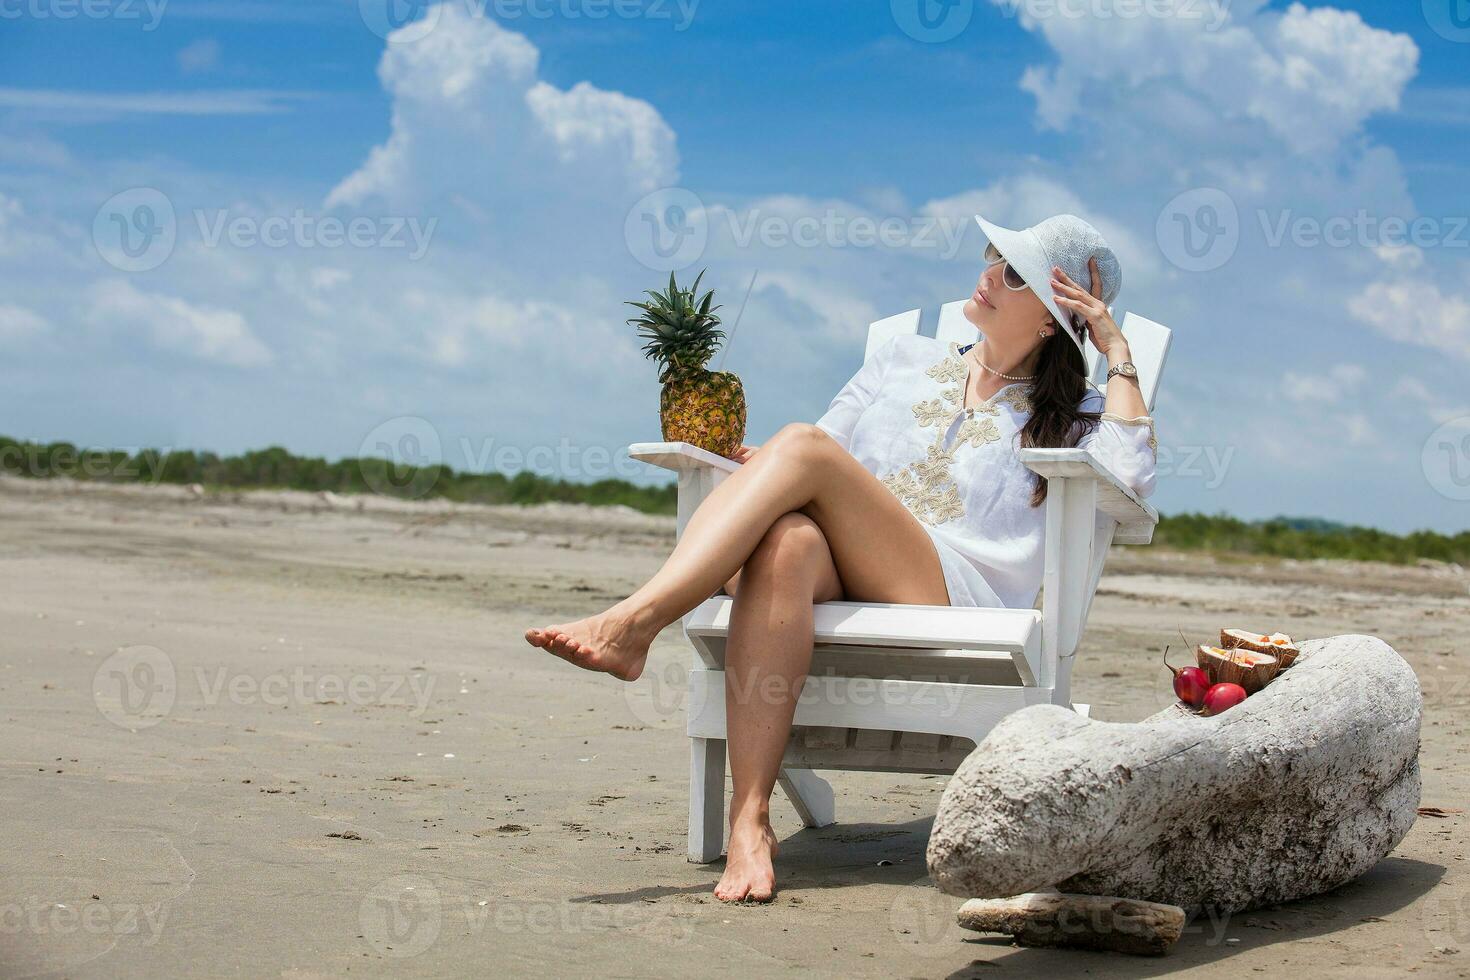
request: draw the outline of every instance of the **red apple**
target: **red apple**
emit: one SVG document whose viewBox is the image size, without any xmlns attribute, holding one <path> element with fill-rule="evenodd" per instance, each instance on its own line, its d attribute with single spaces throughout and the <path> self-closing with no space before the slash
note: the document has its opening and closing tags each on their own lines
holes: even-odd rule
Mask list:
<svg viewBox="0 0 1470 980">
<path fill-rule="evenodd" d="M 1237 684 L 1225 682 L 1212 685 L 1205 694 L 1203 704 L 1204 714 L 1208 716 L 1217 715 L 1242 702 L 1246 699 L 1247 693 L 1243 687 Z"/>
<path fill-rule="evenodd" d="M 1205 671 L 1198 667 L 1175 668 L 1167 662 L 1168 646 L 1165 650 L 1165 666 L 1173 673 L 1173 689 L 1179 700 L 1193 708 L 1199 708 L 1203 703 L 1210 684 L 1208 676 Z"/>
</svg>

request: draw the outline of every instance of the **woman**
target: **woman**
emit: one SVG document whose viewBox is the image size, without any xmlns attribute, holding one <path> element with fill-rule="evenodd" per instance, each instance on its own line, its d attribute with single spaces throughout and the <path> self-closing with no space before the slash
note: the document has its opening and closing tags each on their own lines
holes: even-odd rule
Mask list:
<svg viewBox="0 0 1470 980">
<path fill-rule="evenodd" d="M 1122 282 L 1117 260 L 1097 230 L 1077 217 L 1062 214 L 1018 232 L 977 219 L 989 240 L 984 271 L 963 312 L 982 337 L 964 348 L 917 335 L 894 338 L 875 351 L 815 424 L 788 424 L 761 448 L 741 447 L 740 468 L 716 488 L 692 517 L 666 564 L 634 594 L 597 616 L 526 632 L 527 641 L 581 667 L 631 681 L 640 675 L 653 637 L 722 587 L 734 598 L 726 658 L 728 760 L 733 783 L 726 868 L 714 892 L 723 901 L 772 899 L 777 841 L 769 821 L 769 803 L 812 652 L 813 603 L 835 600 L 1011 607 L 1034 607 L 1042 576 L 1045 484 L 1016 459 L 1015 447 L 1086 446 L 1142 496 L 1153 491 L 1155 439 L 1123 337 L 1107 309 Z M 1090 388 L 1084 374 L 1084 331 L 1111 366 L 1104 396 Z"/>
</svg>

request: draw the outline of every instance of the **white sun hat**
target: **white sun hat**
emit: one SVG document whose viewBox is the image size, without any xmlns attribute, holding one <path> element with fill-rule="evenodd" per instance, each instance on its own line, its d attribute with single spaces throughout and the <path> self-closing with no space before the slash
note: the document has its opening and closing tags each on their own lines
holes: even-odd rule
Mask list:
<svg viewBox="0 0 1470 980">
<path fill-rule="evenodd" d="M 1055 294 L 1050 284 L 1053 266 L 1060 266 L 1075 283 L 1086 291 L 1091 285 L 1090 259 L 1096 257 L 1102 282 L 1102 300 L 1110 308 L 1120 289 L 1122 277 L 1120 264 L 1100 232 L 1088 222 L 1074 215 L 1064 214 L 1050 217 L 1035 225 L 1018 231 L 996 226 L 977 214 L 976 220 L 987 238 L 1044 304 L 1060 324 L 1071 324 L 1071 313 L 1055 302 Z M 1085 325 L 1066 331 L 1085 355 Z"/>
</svg>

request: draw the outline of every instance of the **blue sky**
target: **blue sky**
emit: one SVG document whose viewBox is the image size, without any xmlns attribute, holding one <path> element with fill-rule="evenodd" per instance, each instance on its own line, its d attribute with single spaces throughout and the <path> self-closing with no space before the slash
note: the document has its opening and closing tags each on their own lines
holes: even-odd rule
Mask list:
<svg viewBox="0 0 1470 980">
<path fill-rule="evenodd" d="M 976 210 L 1013 228 L 1070 210 L 1103 228 L 1124 261 L 1119 305 L 1173 326 L 1176 342 L 1155 414 L 1168 459 L 1154 500 L 1162 510 L 1316 515 L 1398 529 L 1464 530 L 1470 510 L 1470 232 L 1460 224 L 1470 211 L 1470 35 L 1443 5 L 1096 0 L 952 3 L 944 40 L 904 32 L 918 0 L 780 3 L 622 1 L 623 17 L 598 0 L 428 5 L 390 42 L 378 31 L 386 0 L 91 0 L 0 0 L 0 433 L 116 446 L 173 445 L 232 451 L 274 443 L 334 457 L 411 436 L 457 466 L 523 466 L 585 478 L 634 472 L 601 460 L 628 442 L 656 437 L 656 383 L 618 304 L 663 278 L 628 236 L 650 193 L 686 195 L 709 234 L 688 269 L 705 268 L 731 313 L 757 278 L 726 364 L 747 382 L 754 442 L 792 419 L 814 419 L 857 364 L 868 320 L 968 294 L 983 241 L 969 226 Z M 1234 240 L 1193 266 L 1170 237 L 1169 212 L 1223 202 L 1233 209 Z M 172 213 L 173 245 L 136 263 L 109 249 L 113 223 L 163 199 Z M 739 233 L 753 221 L 780 231 L 825 222 L 837 235 L 808 246 Z M 363 221 L 361 245 L 342 245 L 321 230 L 323 221 Z M 896 245 L 861 240 L 863 220 L 903 228 Z M 311 228 L 275 246 L 259 237 L 294 218 Z M 1417 243 L 1404 243 L 1383 223 L 1420 221 Z"/>
</svg>

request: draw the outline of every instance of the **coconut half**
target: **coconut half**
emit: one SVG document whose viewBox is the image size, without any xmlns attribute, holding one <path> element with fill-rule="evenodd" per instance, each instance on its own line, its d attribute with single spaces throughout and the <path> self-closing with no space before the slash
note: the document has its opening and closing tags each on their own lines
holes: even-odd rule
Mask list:
<svg viewBox="0 0 1470 980">
<path fill-rule="evenodd" d="M 1232 649 L 1201 644 L 1197 649 L 1197 662 L 1210 678 L 1211 683 L 1236 683 L 1249 693 L 1259 692 L 1280 670 L 1280 661 L 1275 654 L 1238 647 Z"/>
<path fill-rule="evenodd" d="M 1283 633 L 1264 634 L 1253 631 L 1232 628 L 1221 630 L 1221 647 L 1226 649 L 1241 648 L 1261 653 L 1269 653 L 1276 657 L 1279 662 L 1279 669 L 1284 669 L 1290 666 L 1299 654 L 1299 647 L 1292 642 L 1291 637 Z"/>
</svg>

